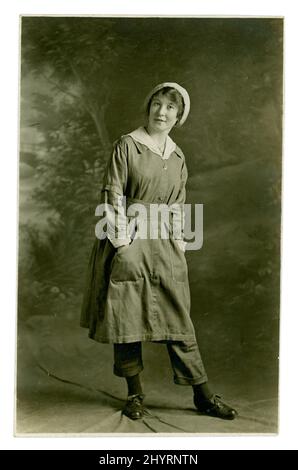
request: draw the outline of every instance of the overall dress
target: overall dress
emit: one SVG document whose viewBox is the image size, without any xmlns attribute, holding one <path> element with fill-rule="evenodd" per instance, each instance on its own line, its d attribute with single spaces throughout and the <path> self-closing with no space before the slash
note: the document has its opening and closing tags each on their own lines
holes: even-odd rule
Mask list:
<svg viewBox="0 0 298 470">
<path fill-rule="evenodd" d="M 207 381 L 207 377 L 198 348 L 193 324 L 190 315 L 190 294 L 187 265 L 183 247 L 183 232 L 179 238 L 172 233 L 171 216 L 168 231 L 169 235 L 166 239 L 159 236 L 150 237 L 151 223 L 150 206 L 163 204 L 168 208 L 183 206 L 185 199 L 185 186 L 187 179 L 187 171 L 184 154 L 168 135 L 163 156 L 144 128 L 139 128 L 131 133 L 123 136 L 115 143 L 105 174 L 101 202 L 107 203 L 119 212 L 119 198 L 125 196 L 126 206 L 114 231 L 107 230 L 107 236 L 95 240 L 89 262 L 81 314 L 81 326 L 89 329 L 89 337 L 99 342 L 114 344 L 114 373 L 119 376 L 130 376 L 140 372 L 143 368 L 141 353 L 141 342 L 146 341 L 166 343 L 174 375 L 174 382 L 178 384 L 199 384 Z M 147 209 L 145 217 L 148 236 L 142 239 L 137 236 L 139 224 L 144 214 L 139 219 L 135 217 L 134 231 L 127 241 L 127 223 L 131 221 L 128 208 L 133 204 L 141 204 Z M 120 244 L 129 244 L 119 251 L 114 247 Z"/>
</svg>

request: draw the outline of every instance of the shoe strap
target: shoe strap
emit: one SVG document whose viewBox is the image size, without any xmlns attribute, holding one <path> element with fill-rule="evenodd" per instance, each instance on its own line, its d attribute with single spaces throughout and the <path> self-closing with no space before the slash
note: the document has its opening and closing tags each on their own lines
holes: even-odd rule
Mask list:
<svg viewBox="0 0 298 470">
<path fill-rule="evenodd" d="M 211 402 L 215 402 L 219 400 L 221 400 L 222 397 L 216 394 L 213 394 L 211 398 L 209 399 Z"/>
<path fill-rule="evenodd" d="M 128 395 L 128 398 L 127 398 L 129 401 L 134 399 L 135 398 L 141 398 L 139 399 L 143 400 L 145 395 L 141 394 L 131 394 L 133 395 Z"/>
</svg>

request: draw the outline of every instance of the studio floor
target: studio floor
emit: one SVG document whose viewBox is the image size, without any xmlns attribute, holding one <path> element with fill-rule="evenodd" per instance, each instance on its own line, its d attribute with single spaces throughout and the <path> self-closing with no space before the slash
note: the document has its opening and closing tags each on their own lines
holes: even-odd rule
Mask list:
<svg viewBox="0 0 298 470">
<path fill-rule="evenodd" d="M 15 433 L 20 436 L 53 435 L 76 435 L 80 436 L 108 434 L 114 435 L 177 434 L 275 434 L 277 430 L 277 397 L 273 392 L 272 380 L 266 380 L 266 371 L 263 375 L 258 369 L 245 380 L 245 364 L 232 367 L 228 360 L 219 361 L 212 357 L 208 361 L 210 382 L 215 391 L 238 410 L 239 416 L 235 421 L 227 421 L 199 414 L 193 406 L 191 387 L 174 385 L 165 345 L 149 343 L 145 343 L 143 349 L 143 357 L 145 368 L 142 374 L 144 388 L 146 412 L 143 419 L 135 421 L 129 419 L 121 413 L 126 397 L 126 386 L 123 380 L 113 375 L 112 368 L 113 364 L 112 345 L 99 344 L 87 338 L 87 331 L 79 327 L 72 317 L 62 318 L 51 316 L 35 316 L 18 327 L 18 382 Z M 251 376 L 255 378 L 252 384 Z"/>
</svg>

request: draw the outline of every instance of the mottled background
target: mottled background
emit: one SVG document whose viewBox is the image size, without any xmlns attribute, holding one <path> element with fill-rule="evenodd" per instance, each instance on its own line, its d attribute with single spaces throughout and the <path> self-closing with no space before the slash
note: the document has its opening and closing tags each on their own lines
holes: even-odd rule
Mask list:
<svg viewBox="0 0 298 470">
<path fill-rule="evenodd" d="M 275 432 L 277 427 L 279 298 L 280 236 L 280 184 L 281 176 L 283 23 L 281 19 L 265 18 L 105 18 L 23 17 L 21 33 L 19 209 L 19 240 L 17 429 L 18 433 L 183 432 L 199 433 L 214 432 Z M 152 412 L 141 422 L 134 423 L 120 416 L 127 390 L 121 380 L 112 375 L 112 346 L 94 343 L 79 326 L 80 306 L 87 263 L 94 237 L 95 215 L 103 172 L 113 140 L 144 123 L 140 104 L 153 86 L 162 81 L 175 81 L 186 87 L 191 97 L 191 111 L 186 124 L 170 135 L 185 152 L 189 173 L 187 202 L 204 204 L 204 244 L 202 250 L 187 252 L 192 300 L 192 316 L 207 370 L 214 389 L 239 409 L 240 419 L 230 423 L 198 415 L 193 408 L 190 388 L 173 385 L 168 356 L 163 345 L 144 344 L 145 370 L 143 374 L 148 409 Z"/>
</svg>

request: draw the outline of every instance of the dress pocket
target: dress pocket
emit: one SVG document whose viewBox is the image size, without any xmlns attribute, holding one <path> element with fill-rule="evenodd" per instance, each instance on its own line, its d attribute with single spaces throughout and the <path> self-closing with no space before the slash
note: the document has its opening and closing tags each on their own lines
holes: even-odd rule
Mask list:
<svg viewBox="0 0 298 470">
<path fill-rule="evenodd" d="M 115 282 L 124 282 L 128 281 L 132 282 L 138 280 L 141 276 L 141 268 L 139 246 L 139 240 L 134 239 L 126 249 L 118 251 L 115 254 L 111 266 L 111 270 L 110 279 Z"/>
</svg>

